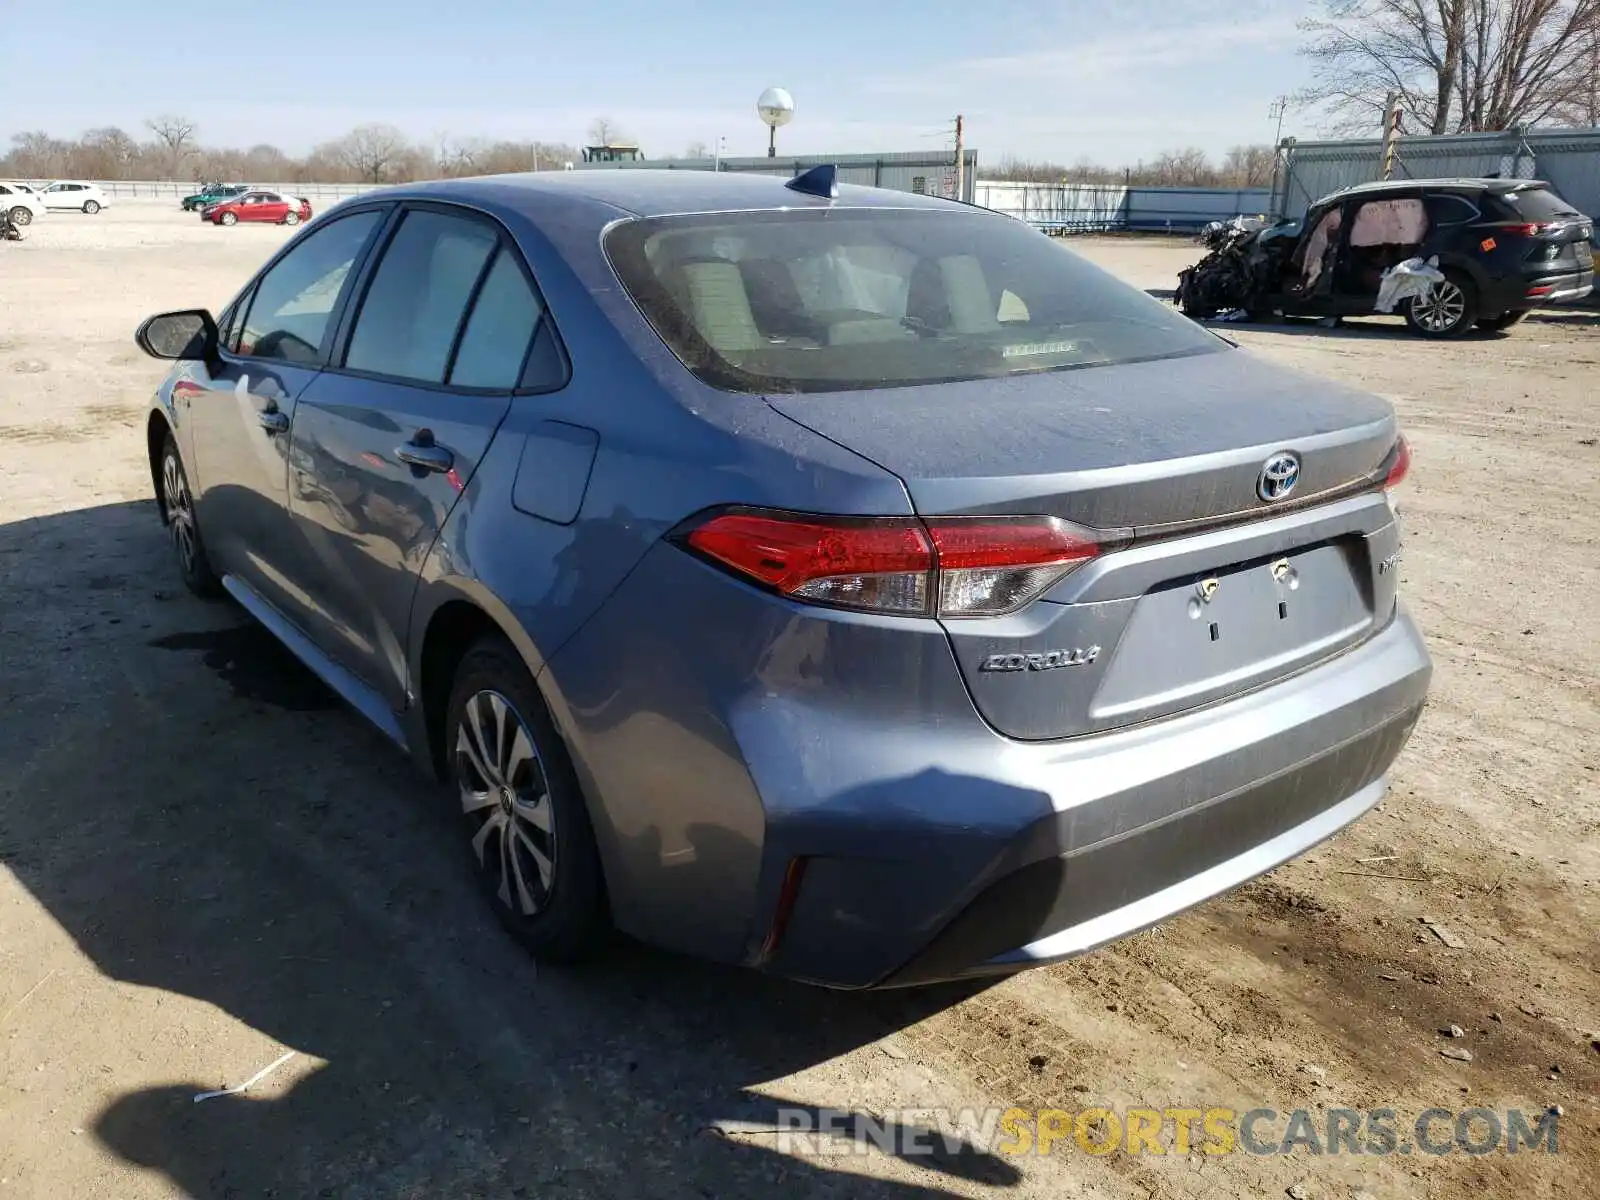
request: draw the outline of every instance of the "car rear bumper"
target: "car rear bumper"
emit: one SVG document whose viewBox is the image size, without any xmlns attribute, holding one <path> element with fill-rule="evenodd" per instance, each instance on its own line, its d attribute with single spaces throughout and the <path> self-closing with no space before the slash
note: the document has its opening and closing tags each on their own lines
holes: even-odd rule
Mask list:
<svg viewBox="0 0 1600 1200">
<path fill-rule="evenodd" d="M 1524 310 L 1549 304 L 1569 302 L 1586 298 L 1593 290 L 1593 270 L 1563 272 L 1559 274 L 1531 274 L 1524 277 L 1505 280 L 1502 286 L 1489 290 L 1485 296 L 1485 315 L 1497 315 L 1501 312 Z"/>
<path fill-rule="evenodd" d="M 1540 302 L 1547 303 L 1558 303 L 1584 299 L 1593 292 L 1593 272 L 1586 272 L 1581 274 L 1563 277 L 1555 281 L 1547 281 L 1554 284 L 1553 290 L 1543 296 Z"/>
<path fill-rule="evenodd" d="M 1009 971 L 1079 952 L 1156 922 L 1283 861 L 1336 830 L 1374 802 L 1425 701 L 1432 666 L 1418 631 L 1402 609 L 1365 641 L 1270 685 L 1180 714 L 1106 732 L 1048 741 L 1020 741 L 995 732 L 976 711 L 945 632 L 936 621 L 833 611 L 787 602 L 742 585 L 670 545 L 658 543 L 599 611 L 548 662 L 539 679 L 588 796 L 613 915 L 621 929 L 654 944 L 833 987 L 858 988 Z"/>
<path fill-rule="evenodd" d="M 990 842 L 985 867 L 971 878 L 959 879 L 936 858 L 909 865 L 897 856 L 810 860 L 768 970 L 831 986 L 901 986 L 969 976 L 1002 974 L 1075 955 L 1155 924 L 1294 857 L 1356 819 L 1382 796 L 1389 767 L 1411 734 L 1426 696 L 1432 666 L 1416 627 L 1403 611 L 1376 637 L 1320 667 L 1228 703 L 1137 729 L 1046 746 L 1010 746 L 994 759 L 944 782 L 967 791 L 975 808 L 1001 786 L 1047 797 L 1049 811 Z M 910 787 L 902 800 L 908 810 L 920 800 Z M 940 880 L 950 889 L 940 896 L 927 882 Z"/>
</svg>

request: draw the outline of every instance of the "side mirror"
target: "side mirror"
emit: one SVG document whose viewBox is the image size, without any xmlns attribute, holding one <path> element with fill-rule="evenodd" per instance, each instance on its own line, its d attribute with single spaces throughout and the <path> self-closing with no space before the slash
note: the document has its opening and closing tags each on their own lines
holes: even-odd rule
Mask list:
<svg viewBox="0 0 1600 1200">
<path fill-rule="evenodd" d="M 135 335 L 136 344 L 147 354 L 156 359 L 190 361 L 211 361 L 218 350 L 218 331 L 214 318 L 204 308 L 159 314 L 146 319 L 138 328 Z"/>
</svg>

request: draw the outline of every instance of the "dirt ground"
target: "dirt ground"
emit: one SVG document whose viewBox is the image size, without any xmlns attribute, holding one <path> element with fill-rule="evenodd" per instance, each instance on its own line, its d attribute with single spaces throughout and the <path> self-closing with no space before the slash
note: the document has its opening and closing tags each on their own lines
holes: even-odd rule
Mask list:
<svg viewBox="0 0 1600 1200">
<path fill-rule="evenodd" d="M 1504 336 L 1425 345 L 1385 320 L 1346 326 L 1222 327 L 1252 352 L 1389 396 L 1415 445 L 1402 587 L 1437 657 L 1434 694 L 1380 809 L 1309 856 L 1164 926 L 1087 957 L 982 988 L 834 995 L 624 946 L 592 970 L 536 972 L 479 906 L 447 808 L 382 741 L 234 609 L 191 599 L 170 569 L 143 456 L 143 408 L 162 371 L 130 342 L 138 319 L 161 308 L 223 304 L 287 231 L 208 228 L 167 206 L 119 204 L 93 218 L 53 213 L 0 252 L 0 1095 L 0 1200 L 10 1197 L 951 1196 L 1479 1198 L 1594 1195 L 1600 1168 L 1600 422 L 1595 315 L 1545 315 Z M 872 1117 L 911 1107 L 1092 1108 L 1096 1105 L 1291 1110 L 1391 1107 L 1408 1119 L 1427 1107 L 1560 1108 L 1559 1154 L 1092 1156 L 1065 1142 L 1050 1156 L 1008 1157 L 980 1139 L 937 1155 L 782 1152 L 772 1129 L 779 1107 L 837 1108 Z M 1169 287 L 1192 245 L 1108 238 L 1073 245 L 1142 287 Z M 194 1094 L 242 1082 L 289 1051 L 296 1054 L 245 1094 L 194 1104 Z M 1441 922 L 1455 949 L 1420 922 Z"/>
</svg>

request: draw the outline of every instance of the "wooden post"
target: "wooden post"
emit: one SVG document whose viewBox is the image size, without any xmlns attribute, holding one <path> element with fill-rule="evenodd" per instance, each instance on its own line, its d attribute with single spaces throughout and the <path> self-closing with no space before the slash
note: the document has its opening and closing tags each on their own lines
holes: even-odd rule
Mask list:
<svg viewBox="0 0 1600 1200">
<path fill-rule="evenodd" d="M 1396 92 L 1390 92 L 1388 98 L 1385 115 L 1383 147 L 1380 179 L 1389 180 L 1392 175 L 1398 144 L 1401 109 L 1401 95 Z"/>
</svg>

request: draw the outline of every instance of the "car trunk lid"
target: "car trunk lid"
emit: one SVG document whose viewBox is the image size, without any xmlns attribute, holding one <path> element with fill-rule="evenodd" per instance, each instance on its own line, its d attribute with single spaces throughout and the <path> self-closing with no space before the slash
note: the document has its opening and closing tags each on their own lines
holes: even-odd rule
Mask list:
<svg viewBox="0 0 1600 1200">
<path fill-rule="evenodd" d="M 780 413 L 896 473 L 923 517 L 995 514 L 1055 516 L 1101 532 L 1113 549 L 1068 575 L 1031 605 L 1007 616 L 944 621 L 975 702 L 993 726 L 1012 737 L 1040 739 L 1102 731 L 1182 711 L 1280 678 L 1363 640 L 1392 612 L 1397 531 L 1380 486 L 1398 435 L 1391 408 L 1376 397 L 1301 376 L 1235 350 L 1175 359 L 935 386 L 767 398 Z M 1266 462 L 1285 452 L 1298 458 L 1299 475 L 1288 495 L 1268 503 L 1259 491 Z"/>
</svg>

